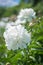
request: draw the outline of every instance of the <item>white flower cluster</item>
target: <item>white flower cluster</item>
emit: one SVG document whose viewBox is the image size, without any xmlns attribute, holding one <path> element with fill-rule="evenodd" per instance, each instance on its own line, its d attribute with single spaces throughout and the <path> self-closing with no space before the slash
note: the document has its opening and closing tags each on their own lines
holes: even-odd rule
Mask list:
<svg viewBox="0 0 43 65">
<path fill-rule="evenodd" d="M 4 36 L 7 48 L 10 50 L 12 49 L 13 50 L 17 50 L 15 49 L 21 48 L 22 49 L 27 47 L 27 43 L 30 43 L 31 39 L 31 33 L 27 33 L 29 32 L 20 24 L 22 23 L 26 23 L 28 20 L 28 22 L 32 22 L 32 18 L 33 20 L 35 18 L 35 14 L 34 10 L 30 8 L 31 9 L 22 9 L 17 17 L 17 19 L 14 24 L 12 21 L 12 23 L 8 23 L 6 27 L 6 29 L 4 33 Z M 19 25 L 18 26 L 18 24 L 19 24 Z"/>
<path fill-rule="evenodd" d="M 12 26 L 9 28 L 4 32 L 4 36 L 7 48 L 10 50 L 12 49 L 13 50 L 17 50 L 15 49 L 22 48 L 20 49 L 26 48 L 26 44 L 29 43 L 30 43 L 31 37 L 31 33 L 27 33 L 29 32 L 21 25 L 17 25 L 19 26 Z"/>
<path fill-rule="evenodd" d="M 21 9 L 21 10 L 18 16 L 17 17 L 16 24 L 28 22 L 26 21 L 31 22 L 33 22 L 31 21 L 37 17 L 35 15 L 36 13 L 37 12 L 33 12 L 35 11 L 31 8 L 28 9 L 28 8 L 24 9 Z"/>
</svg>

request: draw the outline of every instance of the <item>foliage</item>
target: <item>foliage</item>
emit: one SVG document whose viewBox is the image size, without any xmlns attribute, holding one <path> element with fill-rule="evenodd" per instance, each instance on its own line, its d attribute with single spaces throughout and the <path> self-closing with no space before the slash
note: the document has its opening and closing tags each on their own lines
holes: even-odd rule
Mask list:
<svg viewBox="0 0 43 65">
<path fill-rule="evenodd" d="M 6 10 L 5 8 L 1 7 L 0 8 L 0 19 Z"/>
</svg>

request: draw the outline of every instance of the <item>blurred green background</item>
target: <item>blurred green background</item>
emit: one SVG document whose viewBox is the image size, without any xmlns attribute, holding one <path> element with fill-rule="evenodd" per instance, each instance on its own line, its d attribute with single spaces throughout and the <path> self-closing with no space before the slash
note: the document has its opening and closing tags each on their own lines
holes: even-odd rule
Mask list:
<svg viewBox="0 0 43 65">
<path fill-rule="evenodd" d="M 43 15 L 43 0 L 20 0 L 19 5 L 10 7 L 4 7 L 0 6 L 0 18 L 3 17 L 8 17 L 15 14 L 17 15 L 21 8 L 32 8 L 36 11 L 38 16 L 39 16 Z"/>
</svg>

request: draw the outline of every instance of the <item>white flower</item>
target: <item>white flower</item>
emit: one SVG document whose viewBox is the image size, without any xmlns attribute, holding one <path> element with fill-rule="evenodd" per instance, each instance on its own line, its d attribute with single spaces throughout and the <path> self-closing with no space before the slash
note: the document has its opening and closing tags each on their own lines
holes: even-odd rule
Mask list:
<svg viewBox="0 0 43 65">
<path fill-rule="evenodd" d="M 20 49 L 26 48 L 26 44 L 29 43 L 30 43 L 31 37 L 31 33 L 27 33 L 29 32 L 21 25 L 17 25 L 19 26 L 12 26 L 9 28 L 4 32 L 4 36 L 7 48 L 9 49 L 7 50 L 12 50 L 10 49 L 15 50 L 17 50 L 15 49 L 22 48 Z"/>
<path fill-rule="evenodd" d="M 17 21 L 19 18 L 20 22 L 19 23 L 25 23 L 27 21 L 29 22 L 33 22 L 31 21 L 36 18 L 35 14 L 37 13 L 35 12 L 33 12 L 35 11 L 31 8 L 28 9 L 28 8 L 24 9 L 21 9 L 21 10 L 18 16 L 17 17 Z M 16 22 L 18 23 L 18 21 Z M 25 22 L 24 22 L 24 21 L 25 21 Z"/>
</svg>

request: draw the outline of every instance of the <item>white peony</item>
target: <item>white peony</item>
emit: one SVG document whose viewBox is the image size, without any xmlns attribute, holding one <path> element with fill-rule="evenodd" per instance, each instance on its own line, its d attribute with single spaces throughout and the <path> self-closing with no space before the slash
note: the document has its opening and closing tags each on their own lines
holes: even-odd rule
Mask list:
<svg viewBox="0 0 43 65">
<path fill-rule="evenodd" d="M 30 43 L 31 37 L 31 33 L 27 33 L 29 32 L 21 25 L 17 25 L 19 26 L 12 26 L 9 28 L 4 32 L 4 36 L 7 48 L 9 49 L 7 50 L 12 50 L 10 49 L 15 50 L 17 50 L 15 49 L 22 48 L 20 49 L 26 48 L 26 44 L 29 43 Z"/>
<path fill-rule="evenodd" d="M 19 13 L 19 15 L 17 16 L 17 20 L 19 19 L 20 20 L 20 22 L 16 21 L 16 23 L 25 23 L 27 20 L 28 22 L 32 22 L 33 19 L 35 19 L 37 17 L 35 16 L 36 12 L 34 12 L 34 10 L 31 8 L 28 9 L 27 7 L 26 9 L 21 9 L 20 13 Z M 24 21 L 25 21 L 25 22 Z"/>
</svg>

